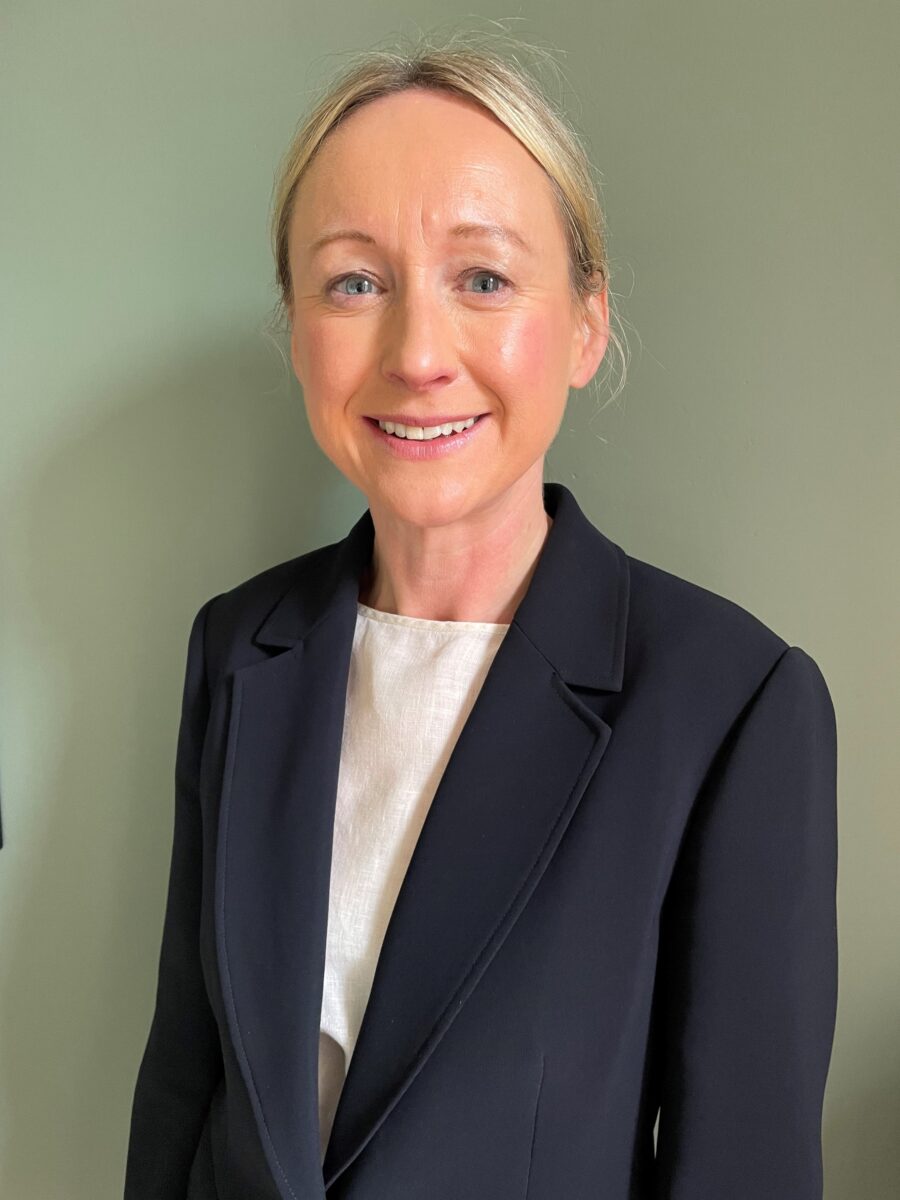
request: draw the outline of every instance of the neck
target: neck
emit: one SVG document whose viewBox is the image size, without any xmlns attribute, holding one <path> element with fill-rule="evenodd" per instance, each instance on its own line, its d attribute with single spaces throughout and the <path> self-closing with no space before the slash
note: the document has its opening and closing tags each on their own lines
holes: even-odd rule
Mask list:
<svg viewBox="0 0 900 1200">
<path fill-rule="evenodd" d="M 543 506 L 542 482 L 537 488 L 523 489 L 518 496 L 506 496 L 498 506 L 469 515 L 463 520 L 434 526 L 411 524 L 385 508 L 370 505 L 376 532 L 372 558 L 360 582 L 359 601 L 379 611 L 437 620 L 510 623 L 531 579 L 553 521 Z"/>
</svg>

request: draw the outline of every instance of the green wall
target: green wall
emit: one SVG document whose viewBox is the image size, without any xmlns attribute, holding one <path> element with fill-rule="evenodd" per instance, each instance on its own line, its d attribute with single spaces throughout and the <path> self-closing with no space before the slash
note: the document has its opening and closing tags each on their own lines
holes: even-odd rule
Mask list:
<svg viewBox="0 0 900 1200">
<path fill-rule="evenodd" d="M 443 4 L 134 2 L 5 2 L 0 13 L 0 235 L 3 249 L 0 516 L 3 541 L 0 762 L 4 842 L 0 860 L 0 1193 L 9 1200 L 103 1200 L 120 1196 L 131 1096 L 152 1009 L 172 829 L 174 749 L 189 621 L 203 600 L 271 564 L 343 535 L 365 503 L 311 443 L 297 386 L 264 328 L 273 299 L 266 224 L 273 172 L 310 92 L 353 51 L 405 34 L 507 18 L 507 5 L 482 5 L 480 21 Z M 898 7 L 870 0 L 761 0 L 753 5 L 586 0 L 568 5 L 523 4 L 503 27 L 559 51 L 566 103 L 603 177 L 615 290 L 633 353 L 625 393 L 603 412 L 591 392 L 575 392 L 545 473 L 569 485 L 594 521 L 630 552 L 733 598 L 815 657 L 829 682 L 839 719 L 841 992 L 825 1119 L 826 1196 L 832 1200 L 885 1200 L 898 1194 L 900 1098 L 898 911 L 898 498 Z"/>
</svg>

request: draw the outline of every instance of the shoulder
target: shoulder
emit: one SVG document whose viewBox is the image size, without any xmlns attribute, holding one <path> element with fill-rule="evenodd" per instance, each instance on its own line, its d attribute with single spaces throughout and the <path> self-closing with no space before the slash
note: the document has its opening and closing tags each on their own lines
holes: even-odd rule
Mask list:
<svg viewBox="0 0 900 1200">
<path fill-rule="evenodd" d="M 330 562 L 340 543 L 336 542 L 315 548 L 295 557 L 273 565 L 210 597 L 201 608 L 205 618 L 205 650 L 212 674 L 217 675 L 224 670 L 237 668 L 268 656 L 265 651 L 255 646 L 253 640 L 261 625 L 288 591 L 302 584 L 305 577 L 311 577 Z"/>
<path fill-rule="evenodd" d="M 629 638 L 640 644 L 652 645 L 659 652 L 667 651 L 694 660 L 700 655 L 709 656 L 718 661 L 730 657 L 751 662 L 778 657 L 788 646 L 788 641 L 750 609 L 733 599 L 649 562 L 627 555 L 630 579 Z"/>
<path fill-rule="evenodd" d="M 780 634 L 751 609 L 726 596 L 629 554 L 630 594 L 625 680 L 629 692 L 651 694 L 664 702 L 674 720 L 679 712 L 695 727 L 706 724 L 718 737 L 776 673 L 801 703 L 804 694 L 826 695 L 828 689 L 817 662 L 802 648 Z"/>
</svg>

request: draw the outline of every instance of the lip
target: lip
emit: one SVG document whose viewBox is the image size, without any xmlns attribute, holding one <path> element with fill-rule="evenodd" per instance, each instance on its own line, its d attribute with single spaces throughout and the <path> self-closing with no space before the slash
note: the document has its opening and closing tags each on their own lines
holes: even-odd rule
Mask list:
<svg viewBox="0 0 900 1200">
<path fill-rule="evenodd" d="M 422 418 L 399 414 L 381 415 L 367 417 L 368 420 L 388 422 L 409 426 L 427 428 L 469 420 L 473 416 L 477 418 L 487 414 L 480 413 L 463 416 L 441 415 L 422 416 Z"/>
<path fill-rule="evenodd" d="M 387 452 L 398 458 L 412 461 L 442 458 L 463 451 L 474 439 L 479 437 L 484 426 L 489 423 L 490 414 L 481 414 L 472 426 L 460 432 L 446 436 L 440 435 L 428 440 L 400 438 L 381 430 L 375 418 L 363 417 L 364 422 L 377 440 Z"/>
</svg>

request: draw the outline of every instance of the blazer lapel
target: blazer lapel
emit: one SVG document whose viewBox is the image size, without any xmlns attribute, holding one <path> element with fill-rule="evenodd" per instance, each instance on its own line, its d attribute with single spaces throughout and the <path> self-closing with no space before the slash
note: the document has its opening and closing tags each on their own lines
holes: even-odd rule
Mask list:
<svg viewBox="0 0 900 1200">
<path fill-rule="evenodd" d="M 517 919 L 539 881 L 608 745 L 612 728 L 576 691 L 620 692 L 622 686 L 629 579 L 625 552 L 591 524 L 563 484 L 546 483 L 544 505 L 554 520 L 528 587 L 447 764 L 413 853 L 382 946 L 365 1015 L 338 1106 L 323 1168 L 318 1141 L 318 1052 L 334 816 L 347 685 L 361 575 L 371 556 L 375 530 L 368 509 L 344 540 L 307 557 L 301 575 L 256 632 L 257 643 L 288 651 L 235 671 L 218 834 L 216 896 L 217 950 L 230 1031 L 267 1157 L 282 1197 L 320 1195 L 361 1153 L 443 1037 Z"/>
</svg>

